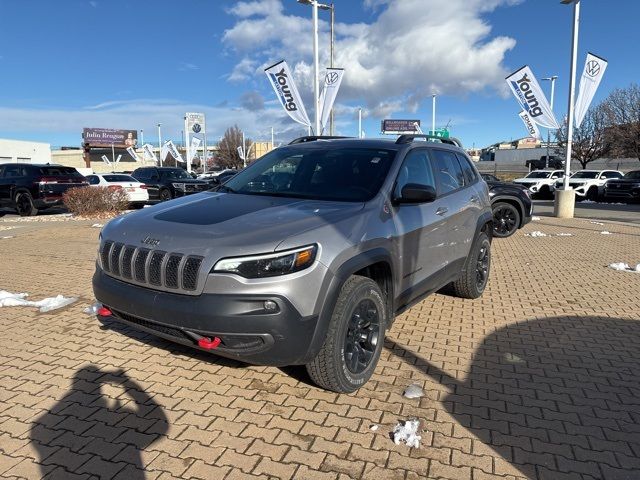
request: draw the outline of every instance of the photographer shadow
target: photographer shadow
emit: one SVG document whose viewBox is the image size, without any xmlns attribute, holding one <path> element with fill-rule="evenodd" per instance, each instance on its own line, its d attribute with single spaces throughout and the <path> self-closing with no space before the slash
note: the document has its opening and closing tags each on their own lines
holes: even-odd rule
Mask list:
<svg viewBox="0 0 640 480">
<path fill-rule="evenodd" d="M 32 424 L 30 432 L 31 443 L 38 455 L 42 478 L 73 478 L 73 475 L 87 474 L 104 478 L 118 477 L 135 480 L 145 480 L 145 474 L 142 453 L 168 431 L 167 417 L 163 410 L 143 389 L 140 385 L 128 377 L 124 371 L 104 371 L 94 365 L 87 365 L 75 373 L 70 391 L 47 412 L 36 419 Z"/>
<path fill-rule="evenodd" d="M 442 401 L 442 405 L 459 423 L 529 478 L 556 479 L 582 474 L 587 478 L 640 478 L 640 320 L 597 317 L 555 317 L 522 322 L 506 326 L 489 335 L 474 353 L 469 373 L 463 381 L 458 380 L 424 358 L 395 342 L 387 340 L 386 346 L 392 354 L 425 373 L 434 381 L 449 388 L 450 392 Z"/>
</svg>

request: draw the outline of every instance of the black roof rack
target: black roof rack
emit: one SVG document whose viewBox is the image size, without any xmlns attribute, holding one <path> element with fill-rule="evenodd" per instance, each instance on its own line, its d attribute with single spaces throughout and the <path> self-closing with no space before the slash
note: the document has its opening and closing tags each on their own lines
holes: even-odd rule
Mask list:
<svg viewBox="0 0 640 480">
<path fill-rule="evenodd" d="M 355 137 L 339 136 L 304 136 L 295 139 L 291 141 L 288 145 L 310 142 L 320 140 L 342 139 L 351 138 Z"/>
<path fill-rule="evenodd" d="M 404 134 L 399 136 L 395 143 L 398 144 L 402 144 L 411 143 L 414 139 L 418 138 L 422 138 L 428 141 L 440 141 L 438 142 L 456 146 L 460 148 L 463 148 L 461 141 L 453 137 L 448 138 L 444 138 L 432 135 L 422 134 Z"/>
</svg>

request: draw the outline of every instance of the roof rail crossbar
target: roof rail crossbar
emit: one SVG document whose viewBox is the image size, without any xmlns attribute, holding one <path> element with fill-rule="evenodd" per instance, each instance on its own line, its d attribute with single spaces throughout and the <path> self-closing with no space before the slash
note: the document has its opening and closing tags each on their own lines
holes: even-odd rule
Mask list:
<svg viewBox="0 0 640 480">
<path fill-rule="evenodd" d="M 395 143 L 398 144 L 404 144 L 413 142 L 414 139 L 418 138 L 422 138 L 428 141 L 440 141 L 438 142 L 456 146 L 460 148 L 463 148 L 461 141 L 456 138 L 452 137 L 448 138 L 444 138 L 432 135 L 422 134 L 404 134 L 399 136 Z"/>
<path fill-rule="evenodd" d="M 354 137 L 340 136 L 317 136 L 313 135 L 311 136 L 305 136 L 297 138 L 291 141 L 288 145 L 310 142 L 320 140 L 343 139 L 350 138 Z"/>
</svg>

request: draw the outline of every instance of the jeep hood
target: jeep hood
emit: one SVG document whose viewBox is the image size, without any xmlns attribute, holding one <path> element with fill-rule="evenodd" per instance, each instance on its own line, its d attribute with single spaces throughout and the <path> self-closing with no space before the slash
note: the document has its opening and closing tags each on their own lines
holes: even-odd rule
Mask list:
<svg viewBox="0 0 640 480">
<path fill-rule="evenodd" d="M 140 247 L 144 246 L 165 251 L 196 255 L 219 259 L 223 257 L 263 253 L 274 251 L 280 243 L 299 234 L 352 217 L 364 208 L 364 203 L 335 202 L 266 196 L 211 192 L 204 192 L 157 205 L 115 219 L 105 226 L 102 233 L 104 239 Z"/>
</svg>

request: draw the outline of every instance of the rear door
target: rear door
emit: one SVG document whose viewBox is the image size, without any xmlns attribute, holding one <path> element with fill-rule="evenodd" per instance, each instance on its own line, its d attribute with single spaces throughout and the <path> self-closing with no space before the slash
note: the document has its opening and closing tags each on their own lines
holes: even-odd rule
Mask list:
<svg viewBox="0 0 640 480">
<path fill-rule="evenodd" d="M 4 207 L 9 206 L 11 198 L 10 184 L 5 177 L 4 172 L 7 166 L 3 165 L 0 165 L 0 207 Z"/>
<path fill-rule="evenodd" d="M 394 219 L 397 234 L 395 247 L 399 258 L 400 297 L 399 305 L 407 304 L 424 293 L 440 286 L 443 273 L 452 259 L 447 232 L 450 228 L 450 222 L 453 212 L 449 210 L 445 199 L 439 198 L 429 203 L 396 205 Z M 394 191 L 394 198 L 399 197 L 402 189 L 406 184 L 411 183 L 437 187 L 433 169 L 427 148 L 415 148 L 408 153 L 399 172 Z"/>
<path fill-rule="evenodd" d="M 5 164 L 2 168 L 0 175 L 0 205 L 4 206 L 8 206 L 12 205 L 13 197 L 17 187 L 22 186 L 25 182 L 25 169 L 22 165 L 14 164 Z"/>
<path fill-rule="evenodd" d="M 133 177 L 139 181 L 147 186 L 147 193 L 148 191 L 149 200 L 159 200 L 159 191 L 160 185 L 159 172 L 154 168 L 142 168 L 133 172 Z"/>
</svg>

